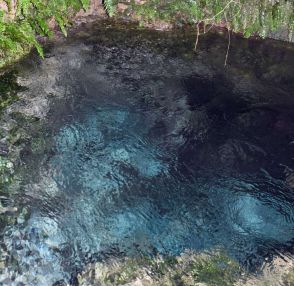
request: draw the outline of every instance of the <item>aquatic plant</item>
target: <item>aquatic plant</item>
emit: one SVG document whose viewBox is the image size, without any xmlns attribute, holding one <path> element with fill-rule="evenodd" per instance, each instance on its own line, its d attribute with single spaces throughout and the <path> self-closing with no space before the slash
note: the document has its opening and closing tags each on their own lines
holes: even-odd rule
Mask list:
<svg viewBox="0 0 294 286">
<path fill-rule="evenodd" d="M 204 254 L 205 253 L 195 253 L 189 251 L 177 257 L 167 257 L 157 256 L 152 258 L 144 256 L 133 258 L 114 259 L 104 263 L 97 263 L 91 266 L 83 273 L 78 276 L 80 285 L 95 285 L 97 284 L 105 286 L 131 285 L 136 282 L 140 285 L 148 285 L 156 286 L 167 285 L 174 286 L 178 285 L 189 286 L 194 286 L 198 283 L 202 283 L 209 286 L 228 286 L 233 285 L 238 280 L 241 270 L 239 264 L 221 251 Z"/>
</svg>

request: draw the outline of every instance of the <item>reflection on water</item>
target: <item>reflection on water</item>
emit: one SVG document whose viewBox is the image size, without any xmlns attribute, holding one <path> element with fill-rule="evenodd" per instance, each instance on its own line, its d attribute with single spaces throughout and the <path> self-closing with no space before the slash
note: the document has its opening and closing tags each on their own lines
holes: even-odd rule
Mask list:
<svg viewBox="0 0 294 286">
<path fill-rule="evenodd" d="M 2 243 L 7 259 L 7 267 L 1 277 L 2 284 L 17 285 L 51 285 L 58 281 L 75 283 L 73 277 L 88 263 L 107 256 L 130 256 L 140 254 L 154 255 L 158 254 L 178 255 L 187 249 L 204 250 L 221 247 L 248 269 L 252 270 L 277 253 L 290 250 L 293 246 L 294 230 L 293 190 L 285 183 L 282 164 L 290 165 L 294 150 L 289 144 L 293 135 L 293 115 L 285 108 L 259 105 L 259 93 L 254 100 L 251 93 L 234 89 L 229 81 L 221 76 L 204 76 L 186 68 L 190 60 L 169 60 L 163 57 L 153 58 L 151 52 L 137 52 L 131 58 L 132 48 L 122 50 L 118 59 L 116 49 L 104 48 L 104 53 L 88 50 L 75 58 L 78 49 L 74 45 L 63 57 L 65 68 L 71 70 L 60 79 L 59 86 L 71 86 L 69 98 L 55 102 L 48 122 L 49 136 L 47 152 L 38 156 L 38 170 L 28 168 L 32 177 L 28 174 L 18 198 L 30 214 L 28 219 L 19 216 L 15 225 L 6 228 Z M 167 60 L 164 74 L 159 63 Z M 31 158 L 26 158 L 28 166 Z"/>
</svg>

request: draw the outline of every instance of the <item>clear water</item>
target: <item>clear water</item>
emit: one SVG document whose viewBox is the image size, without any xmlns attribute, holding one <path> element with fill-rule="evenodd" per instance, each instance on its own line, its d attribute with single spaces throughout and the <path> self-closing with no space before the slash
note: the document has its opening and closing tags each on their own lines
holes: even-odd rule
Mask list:
<svg viewBox="0 0 294 286">
<path fill-rule="evenodd" d="M 51 49 L 45 62 L 38 64 L 28 61 L 20 71 L 28 77 L 45 70 L 48 78 L 58 72 L 55 89 L 64 91 L 63 97 L 56 99 L 50 97 L 50 110 L 44 131 L 47 147 L 45 152 L 32 157 L 28 154 L 23 156 L 27 171 L 14 200 L 29 210 L 28 220 L 19 215 L 16 224 L 6 228 L 2 237 L 2 244 L 6 254 L 6 268 L 1 276 L 2 285 L 52 285 L 58 281 L 76 284 L 75 276 L 87 263 L 111 256 L 146 254 L 178 255 L 186 249 L 205 250 L 221 247 L 248 269 L 255 270 L 272 257 L 281 253 L 290 253 L 293 248 L 294 228 L 294 193 L 285 176 L 283 166 L 293 166 L 294 116 L 292 110 L 290 73 L 286 73 L 276 86 L 270 81 L 259 76 L 261 70 L 270 69 L 272 56 L 263 56 L 270 62 L 264 66 L 258 65 L 246 72 L 235 69 L 246 65 L 235 61 L 248 53 L 249 47 L 237 46 L 231 57 L 231 65 L 227 71 L 219 66 L 213 51 L 210 38 L 199 56 L 186 54 L 190 47 L 175 46 L 179 41 L 169 36 L 149 32 L 131 33 L 129 40 L 117 29 L 106 31 L 97 29 L 92 39 L 77 38 L 72 42 Z M 37 78 L 31 85 L 30 93 L 45 92 L 44 78 Z M 284 52 L 283 62 L 287 63 L 293 54 Z M 49 70 L 56 61 L 58 68 Z"/>
</svg>

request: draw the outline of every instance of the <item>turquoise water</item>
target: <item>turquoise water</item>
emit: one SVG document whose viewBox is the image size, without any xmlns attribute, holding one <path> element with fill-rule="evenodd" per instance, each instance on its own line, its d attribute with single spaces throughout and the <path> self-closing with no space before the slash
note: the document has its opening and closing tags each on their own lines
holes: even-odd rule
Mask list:
<svg viewBox="0 0 294 286">
<path fill-rule="evenodd" d="M 86 49 L 83 44 L 69 45 L 58 57 L 58 47 L 55 52 L 59 61 L 63 62 L 63 73 L 58 78 L 58 87 L 71 87 L 63 99 L 52 99 L 51 107 L 46 124 L 46 149 L 37 156 L 24 155 L 28 172 L 15 199 L 29 211 L 26 219 L 20 214 L 15 225 L 9 226 L 4 231 L 2 241 L 6 255 L 7 266 L 0 277 L 3 285 L 52 285 L 56 282 L 77 285 L 76 275 L 87 263 L 113 256 L 151 255 L 177 255 L 188 249 L 200 251 L 222 248 L 248 270 L 254 271 L 277 254 L 291 251 L 293 247 L 294 227 L 293 188 L 287 182 L 284 172 L 285 166 L 291 166 L 294 150 L 291 141 L 294 137 L 293 120 L 289 101 L 285 105 L 263 102 L 265 92 L 271 100 L 280 90 L 270 86 L 269 82 L 263 82 L 253 91 L 247 86 L 233 87 L 233 78 L 228 79 L 218 72 L 212 75 L 203 73 L 206 69 L 197 58 L 193 60 L 162 53 L 157 54 L 146 48 L 138 51 L 128 47 L 112 47 L 113 43 L 98 46 L 88 42 Z M 289 95 L 286 82 L 284 93 Z M 39 89 L 32 87 L 32 93 Z M 192 68 L 198 62 L 200 66 Z"/>
</svg>

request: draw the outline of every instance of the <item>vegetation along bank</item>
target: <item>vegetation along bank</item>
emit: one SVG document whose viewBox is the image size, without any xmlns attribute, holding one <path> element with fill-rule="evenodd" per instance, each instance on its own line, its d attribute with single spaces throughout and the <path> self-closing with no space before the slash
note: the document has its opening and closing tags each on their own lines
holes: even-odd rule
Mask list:
<svg viewBox="0 0 294 286">
<path fill-rule="evenodd" d="M 40 38 L 45 37 L 52 37 L 57 31 L 61 31 L 66 37 L 68 28 L 78 23 L 80 19 L 87 21 L 104 17 L 110 17 L 116 20 L 131 20 L 136 22 L 141 26 L 159 29 L 167 29 L 189 25 L 194 25 L 198 35 L 214 27 L 226 27 L 228 31 L 242 33 L 245 38 L 255 35 L 289 41 L 293 41 L 294 21 L 294 4 L 292 0 L 251 0 L 247 1 L 241 0 L 127 0 L 123 1 L 113 0 L 23 0 L 0 0 L 0 68 L 19 59 L 34 47 L 43 58 L 44 56 Z"/>
</svg>

